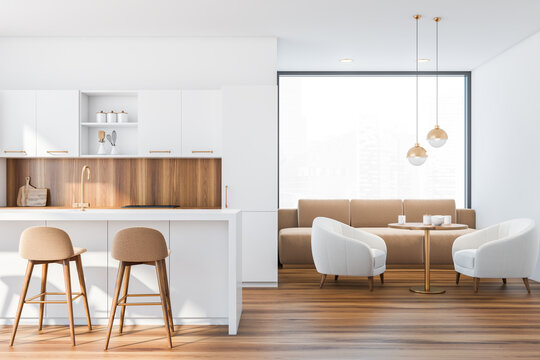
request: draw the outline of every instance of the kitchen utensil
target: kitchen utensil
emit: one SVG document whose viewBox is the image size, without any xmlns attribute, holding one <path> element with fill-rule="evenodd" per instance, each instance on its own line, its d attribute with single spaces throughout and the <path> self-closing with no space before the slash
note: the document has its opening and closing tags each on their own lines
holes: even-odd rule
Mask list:
<svg viewBox="0 0 540 360">
<path fill-rule="evenodd" d="M 101 112 L 96 113 L 96 122 L 99 123 L 105 123 L 107 120 L 107 114 L 103 112 L 103 110 L 99 111 Z"/>
<path fill-rule="evenodd" d="M 112 110 L 108 113 L 107 114 L 107 122 L 110 123 L 116 123 L 117 121 L 117 114 Z"/>
<path fill-rule="evenodd" d="M 26 184 L 19 189 L 17 200 L 17 206 L 46 206 L 47 198 L 47 194 L 48 190 L 46 188 L 42 189 L 35 188 L 34 186 L 30 185 L 30 177 L 25 177 Z"/>
<path fill-rule="evenodd" d="M 124 123 L 128 122 L 128 113 L 127 113 L 123 110 L 119 113 L 117 113 L 117 119 L 119 123 Z"/>
<path fill-rule="evenodd" d="M 106 136 L 107 140 L 111 143 L 110 144 L 114 146 L 114 144 L 112 138 L 110 134 L 107 134 Z"/>
<path fill-rule="evenodd" d="M 105 135 L 105 131 L 101 130 L 98 131 L 98 136 L 99 142 L 98 147 L 97 154 L 100 155 L 106 154 L 105 143 L 104 144 Z"/>
<path fill-rule="evenodd" d="M 116 146 L 117 134 L 115 130 L 113 130 L 112 134 L 113 146 Z"/>
</svg>

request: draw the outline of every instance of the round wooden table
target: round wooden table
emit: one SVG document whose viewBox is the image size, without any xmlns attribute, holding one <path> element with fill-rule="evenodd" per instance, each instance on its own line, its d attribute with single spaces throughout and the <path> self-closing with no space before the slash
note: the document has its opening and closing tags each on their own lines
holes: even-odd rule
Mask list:
<svg viewBox="0 0 540 360">
<path fill-rule="evenodd" d="M 435 230 L 456 230 L 467 229 L 469 226 L 462 224 L 452 224 L 436 226 L 434 225 L 425 225 L 422 223 L 406 223 L 404 224 L 392 223 L 387 227 L 399 229 L 416 230 L 424 230 L 424 253 L 425 277 L 424 286 L 419 286 L 411 287 L 410 290 L 412 292 L 426 294 L 441 294 L 446 291 L 442 288 L 430 286 L 430 231 Z"/>
</svg>

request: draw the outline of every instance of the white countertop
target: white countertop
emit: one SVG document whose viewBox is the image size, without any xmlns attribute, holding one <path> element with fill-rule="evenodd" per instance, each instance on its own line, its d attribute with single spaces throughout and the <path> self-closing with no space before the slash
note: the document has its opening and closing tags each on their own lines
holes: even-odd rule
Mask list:
<svg viewBox="0 0 540 360">
<path fill-rule="evenodd" d="M 128 209 L 124 208 L 112 209 L 87 209 L 83 211 L 79 209 L 59 208 L 0 208 L 0 221 L 35 220 L 43 220 L 47 221 L 60 220 L 72 220 L 79 221 L 90 220 L 94 221 L 107 220 L 127 221 L 132 220 L 165 220 L 193 221 L 202 220 L 209 221 L 213 220 L 218 221 L 227 221 L 236 216 L 242 210 L 234 209 Z"/>
</svg>

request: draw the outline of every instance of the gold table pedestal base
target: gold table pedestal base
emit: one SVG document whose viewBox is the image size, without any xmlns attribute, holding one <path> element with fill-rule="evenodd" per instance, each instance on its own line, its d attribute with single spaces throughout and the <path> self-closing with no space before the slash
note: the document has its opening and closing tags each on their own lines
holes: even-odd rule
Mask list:
<svg viewBox="0 0 540 360">
<path fill-rule="evenodd" d="M 430 287 L 429 291 L 428 289 L 427 291 L 424 286 L 415 286 L 417 287 L 412 287 L 409 289 L 411 292 L 425 294 L 441 294 L 445 293 L 445 289 L 437 287 Z"/>
</svg>

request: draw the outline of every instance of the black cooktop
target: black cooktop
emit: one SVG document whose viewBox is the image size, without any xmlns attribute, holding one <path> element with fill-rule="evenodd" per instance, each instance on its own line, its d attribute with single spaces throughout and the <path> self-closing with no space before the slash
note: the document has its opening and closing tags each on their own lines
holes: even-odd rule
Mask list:
<svg viewBox="0 0 540 360">
<path fill-rule="evenodd" d="M 121 208 L 178 208 L 181 206 L 177 205 L 126 205 Z"/>
</svg>

